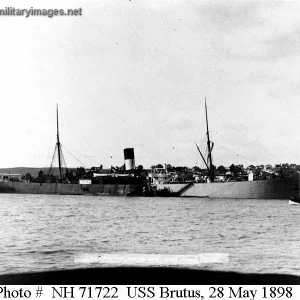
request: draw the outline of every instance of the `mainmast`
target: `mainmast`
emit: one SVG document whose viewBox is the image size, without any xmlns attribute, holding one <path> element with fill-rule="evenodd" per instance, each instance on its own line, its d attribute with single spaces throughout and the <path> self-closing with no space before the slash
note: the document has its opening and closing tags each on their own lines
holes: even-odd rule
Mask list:
<svg viewBox="0 0 300 300">
<path fill-rule="evenodd" d="M 57 116 L 57 144 L 56 142 L 58 153 L 58 159 L 59 167 L 60 179 L 61 184 L 62 182 L 62 177 L 61 160 L 61 146 L 59 138 L 59 130 L 58 113 L 58 104 L 56 104 Z"/>
<path fill-rule="evenodd" d="M 212 183 L 214 180 L 214 173 L 212 161 L 212 157 L 211 152 L 212 150 L 211 143 L 209 135 L 208 120 L 207 112 L 206 97 L 205 100 L 205 104 L 206 118 L 207 136 L 208 155 L 209 167 L 209 176 Z"/>
</svg>

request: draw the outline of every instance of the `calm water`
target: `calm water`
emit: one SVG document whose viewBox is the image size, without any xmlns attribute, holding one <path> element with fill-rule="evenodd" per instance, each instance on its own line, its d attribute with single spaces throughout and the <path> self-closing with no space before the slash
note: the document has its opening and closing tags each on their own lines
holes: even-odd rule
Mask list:
<svg viewBox="0 0 300 300">
<path fill-rule="evenodd" d="M 219 253 L 230 253 L 229 264 L 213 264 L 201 266 L 201 268 L 247 272 L 300 274 L 300 224 L 300 206 L 289 205 L 288 201 L 258 200 L 233 200 L 182 198 L 145 198 L 111 197 L 60 196 L 52 195 L 20 195 L 0 194 L 0 274 L 57 269 L 77 268 L 87 266 L 74 264 L 74 253 L 139 253 L 178 254 Z"/>
</svg>

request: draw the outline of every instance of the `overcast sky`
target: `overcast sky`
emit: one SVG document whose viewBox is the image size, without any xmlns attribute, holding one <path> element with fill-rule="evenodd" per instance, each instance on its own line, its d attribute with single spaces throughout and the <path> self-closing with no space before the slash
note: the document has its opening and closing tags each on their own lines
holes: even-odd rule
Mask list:
<svg viewBox="0 0 300 300">
<path fill-rule="evenodd" d="M 82 165 L 89 167 L 102 164 L 106 167 L 123 164 L 123 149 L 132 146 L 135 150 L 136 163 L 148 167 L 157 163 L 190 166 L 201 165 L 201 160 L 194 143 L 202 144 L 205 137 L 204 97 L 207 98 L 210 131 L 214 144 L 214 164 L 227 166 L 234 162 L 246 165 L 288 162 L 300 164 L 300 49 L 299 45 L 300 27 L 300 4 L 292 1 L 268 1 L 130 0 L 112 0 L 86 1 L 39 1 L 1 2 L 2 8 L 8 6 L 18 8 L 82 8 L 82 17 L 16 17 L 0 16 L 1 40 L 1 62 L 0 69 L 1 91 L 1 138 L 0 167 L 44 167 L 50 165 L 56 141 L 55 122 L 55 104 L 59 103 L 60 125 L 60 137 L 67 165 L 71 167 Z"/>
</svg>

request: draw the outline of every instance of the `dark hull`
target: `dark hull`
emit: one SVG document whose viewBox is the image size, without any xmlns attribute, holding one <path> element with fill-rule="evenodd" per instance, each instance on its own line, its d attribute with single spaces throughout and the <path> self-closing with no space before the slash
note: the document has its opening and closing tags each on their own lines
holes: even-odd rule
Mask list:
<svg viewBox="0 0 300 300">
<path fill-rule="evenodd" d="M 88 185 L 72 184 L 50 183 L 43 183 L 9 182 L 0 182 L 0 193 L 9 193 L 32 194 L 48 194 L 71 195 L 105 195 L 120 196 L 124 196 L 128 194 L 136 194 L 141 195 L 142 185 L 137 183 L 133 184 L 128 183 L 126 184 L 94 184 Z"/>
<path fill-rule="evenodd" d="M 182 197 L 207 197 L 211 198 L 250 199 L 290 199 L 290 197 L 299 198 L 299 188 L 300 184 L 299 175 L 298 173 L 293 176 L 281 179 L 248 181 L 228 182 L 220 183 L 222 182 L 206 183 L 195 183 L 185 190 L 184 187 L 187 183 L 163 184 L 157 185 L 157 190 L 167 188 L 172 192 L 177 193 L 181 190 L 185 191 L 179 195 Z"/>
</svg>

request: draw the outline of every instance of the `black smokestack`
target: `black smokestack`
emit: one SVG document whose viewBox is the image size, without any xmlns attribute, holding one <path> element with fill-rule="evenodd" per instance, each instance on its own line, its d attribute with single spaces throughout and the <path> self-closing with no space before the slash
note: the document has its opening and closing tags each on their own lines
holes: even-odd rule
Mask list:
<svg viewBox="0 0 300 300">
<path fill-rule="evenodd" d="M 131 170 L 135 168 L 135 163 L 134 152 L 134 148 L 127 148 L 125 149 L 124 150 L 125 169 L 127 170 Z"/>
</svg>

